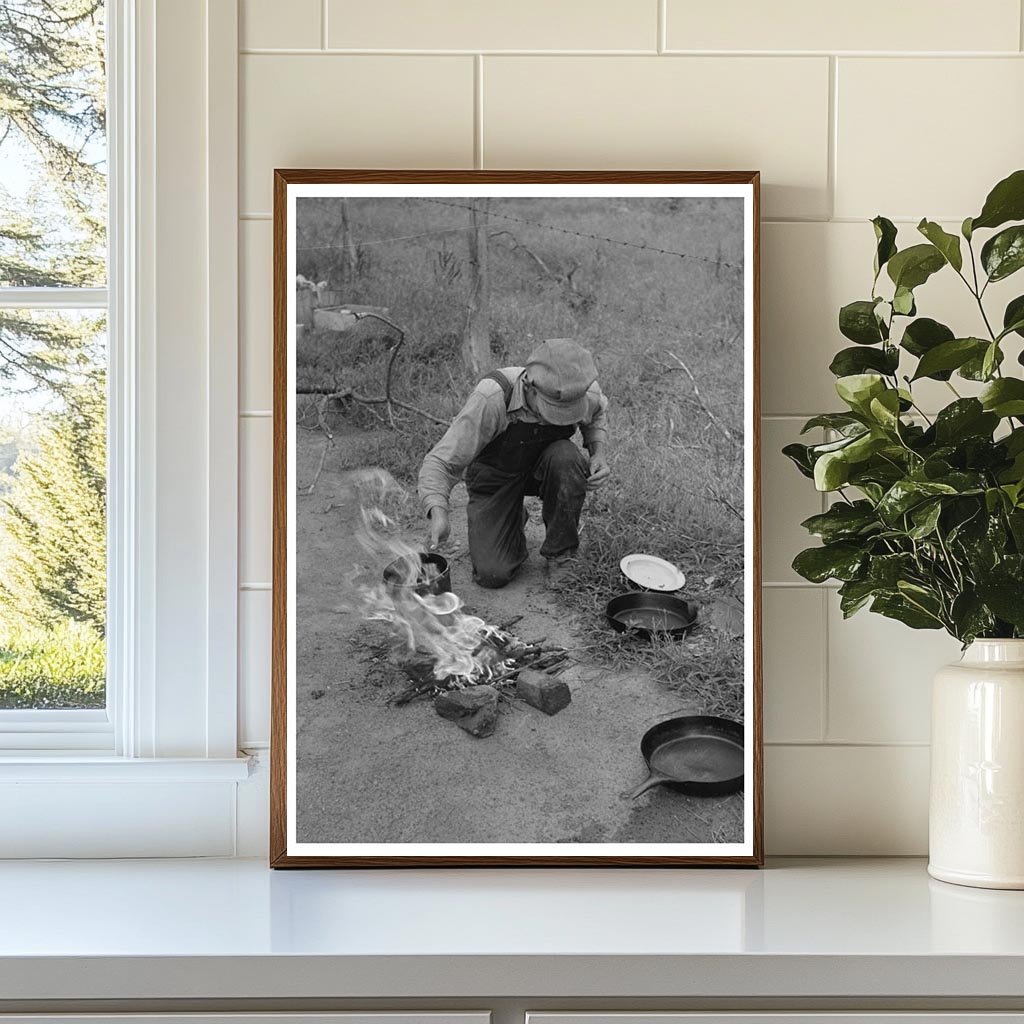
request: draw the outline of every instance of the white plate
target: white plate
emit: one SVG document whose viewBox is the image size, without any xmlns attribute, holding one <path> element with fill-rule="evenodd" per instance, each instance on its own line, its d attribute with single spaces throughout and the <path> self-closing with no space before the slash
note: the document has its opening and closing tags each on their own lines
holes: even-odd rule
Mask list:
<svg viewBox="0 0 1024 1024">
<path fill-rule="evenodd" d="M 685 576 L 676 566 L 662 559 L 652 555 L 638 553 L 625 556 L 620 563 L 621 572 L 634 583 L 649 590 L 668 592 L 680 590 L 685 585 Z"/>
</svg>

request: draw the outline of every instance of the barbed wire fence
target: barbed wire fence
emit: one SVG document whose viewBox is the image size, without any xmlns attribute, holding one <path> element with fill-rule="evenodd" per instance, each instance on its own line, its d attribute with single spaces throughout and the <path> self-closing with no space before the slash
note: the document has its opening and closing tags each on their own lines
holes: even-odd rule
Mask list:
<svg viewBox="0 0 1024 1024">
<path fill-rule="evenodd" d="M 489 210 L 487 216 L 565 235 L 612 244 L 655 254 L 668 255 L 695 261 L 710 266 L 742 271 L 742 264 L 602 235 L 572 229 Z M 341 251 L 348 245 L 358 249 L 441 236 L 461 236 L 468 232 L 467 226 L 431 229 L 406 235 L 316 245 L 296 246 L 296 252 Z M 695 337 L 707 337 L 721 332 L 698 330 L 636 308 L 632 309 L 591 296 L 590 302 L 612 312 L 666 328 L 674 333 Z M 425 197 L 417 197 L 420 201 L 470 212 L 473 208 L 462 204 Z M 536 257 L 530 250 L 530 254 L 536 261 Z"/>
<path fill-rule="evenodd" d="M 717 276 L 723 269 L 742 275 L 744 268 L 742 263 L 657 246 L 647 243 L 588 232 L 505 213 L 487 208 L 484 220 L 494 219 L 535 229 L 632 250 L 690 261 L 715 270 Z M 677 337 L 703 338 L 716 337 L 725 343 L 727 334 L 731 345 L 743 332 L 743 327 L 701 330 L 648 312 L 638 307 L 631 308 L 588 294 L 584 303 L 589 307 L 595 306 L 630 320 L 657 326 Z M 347 253 L 378 246 L 449 236 L 465 236 L 474 230 L 471 226 L 434 228 L 404 235 L 355 240 L 347 236 L 342 242 L 297 246 L 295 252 L 343 251 Z M 701 393 L 697 380 L 689 366 L 676 353 L 666 349 L 664 353 L 679 365 L 667 369 L 682 369 L 693 387 L 695 402 L 700 406 L 711 424 L 729 440 L 733 440 L 732 434 L 711 411 Z M 523 249 L 547 277 L 566 283 L 566 275 L 559 276 L 533 251 L 513 237 L 513 250 Z M 471 219 L 479 210 L 465 204 L 429 197 L 415 197 L 418 201 L 466 212 Z M 651 358 L 651 353 L 604 348 L 602 352 L 624 357 Z M 567 279 L 570 290 L 578 293 L 569 274 Z M 490 232 L 491 240 L 509 232 Z M 480 282 L 471 283 L 471 288 L 480 288 Z M 482 289 L 485 296 L 488 290 L 485 282 Z M 392 351 L 389 368 L 395 355 Z"/>
</svg>

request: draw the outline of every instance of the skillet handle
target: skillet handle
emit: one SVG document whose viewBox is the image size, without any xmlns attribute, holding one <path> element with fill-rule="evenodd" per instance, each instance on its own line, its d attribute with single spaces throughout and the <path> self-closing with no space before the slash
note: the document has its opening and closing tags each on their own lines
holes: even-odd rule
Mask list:
<svg viewBox="0 0 1024 1024">
<path fill-rule="evenodd" d="M 628 791 L 622 794 L 623 799 L 633 800 L 648 790 L 654 787 L 662 784 L 670 780 L 668 776 L 658 773 L 652 772 L 645 781 L 632 791 Z"/>
</svg>

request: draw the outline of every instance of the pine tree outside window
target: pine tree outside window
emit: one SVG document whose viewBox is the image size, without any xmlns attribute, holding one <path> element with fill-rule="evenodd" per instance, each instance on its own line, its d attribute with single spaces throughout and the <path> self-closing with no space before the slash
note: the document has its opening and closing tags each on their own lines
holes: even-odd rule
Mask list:
<svg viewBox="0 0 1024 1024">
<path fill-rule="evenodd" d="M 40 724 L 82 733 L 74 745 L 104 747 L 110 734 L 107 685 L 107 351 L 108 263 L 107 56 L 104 0 L 0 0 L 0 730 L 16 734 L 23 727 L 27 746 Z"/>
</svg>

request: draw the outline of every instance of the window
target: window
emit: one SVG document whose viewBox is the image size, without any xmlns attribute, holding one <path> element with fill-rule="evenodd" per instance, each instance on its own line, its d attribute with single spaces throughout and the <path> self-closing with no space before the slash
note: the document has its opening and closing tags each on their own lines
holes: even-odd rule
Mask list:
<svg viewBox="0 0 1024 1024">
<path fill-rule="evenodd" d="M 0 314 L 76 358 L 61 365 L 68 388 L 106 376 L 105 400 L 77 411 L 75 444 L 91 454 L 74 468 L 87 469 L 106 516 L 106 572 L 101 545 L 80 530 L 68 555 L 88 563 L 67 570 L 91 598 L 85 580 L 105 582 L 104 638 L 100 649 L 76 646 L 81 627 L 63 637 L 81 694 L 70 707 L 42 706 L 0 709 L 0 857 L 223 855 L 233 852 L 236 790 L 250 769 L 237 754 L 237 235 L 237 6 L 233 3 L 180 4 L 155 0 L 0 0 L 0 210 Z M 94 80 L 91 100 L 67 80 L 31 74 L 28 83 L 55 102 L 102 104 L 92 132 L 63 136 L 62 155 L 91 163 L 92 197 L 70 178 L 45 178 L 59 163 L 32 168 L 33 147 L 14 153 L 16 129 L 3 118 L 23 112 L 8 58 L 12 39 L 36 57 L 85 17 L 106 84 Z M 28 222 L 28 199 L 16 200 L 35 186 L 47 207 L 37 239 L 54 253 L 48 277 L 16 276 L 15 254 L 27 264 L 32 232 L 10 230 Z M 45 412 L 57 423 L 73 398 L 25 388 L 10 431 Z M 94 211 L 92 247 L 78 225 L 86 210 Z M 39 124 L 56 134 L 60 111 L 47 109 Z M 0 410 L 6 409 L 13 378 L 0 380 Z M 101 413 L 105 412 L 106 458 L 102 457 Z M 106 686 L 96 662 L 105 650 Z M 67 451 L 67 439 L 56 437 L 55 451 Z"/>
<path fill-rule="evenodd" d="M 41 733 L 57 732 L 60 746 L 108 746 L 111 733 L 107 708 L 107 265 L 107 54 L 105 0 L 0 0 L 0 43 L 6 58 L 0 65 L 0 653 L 0 730 L 22 734 L 22 745 L 34 745 Z"/>
</svg>

